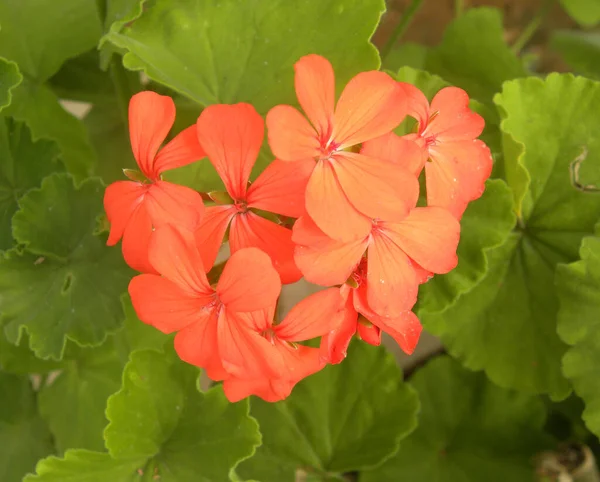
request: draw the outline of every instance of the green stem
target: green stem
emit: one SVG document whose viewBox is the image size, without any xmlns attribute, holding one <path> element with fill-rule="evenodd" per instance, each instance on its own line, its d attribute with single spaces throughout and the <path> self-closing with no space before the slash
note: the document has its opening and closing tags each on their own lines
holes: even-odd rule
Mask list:
<svg viewBox="0 0 600 482">
<path fill-rule="evenodd" d="M 385 59 L 395 45 L 405 32 L 412 20 L 414 16 L 422 5 L 423 0 L 413 0 L 403 15 L 387 42 L 381 50 L 381 58 Z"/>
<path fill-rule="evenodd" d="M 461 16 L 464 10 L 465 6 L 465 1 L 463 0 L 455 0 L 454 4 L 455 8 L 455 17 L 457 18 Z"/>
<path fill-rule="evenodd" d="M 110 75 L 115 91 L 118 106 L 126 126 L 128 123 L 128 107 L 131 96 L 140 90 L 131 83 L 128 73 L 123 66 L 121 57 L 113 54 L 109 69 Z"/>
<path fill-rule="evenodd" d="M 519 54 L 520 52 L 531 39 L 541 24 L 544 18 L 549 12 L 554 4 L 554 0 L 547 0 L 545 2 L 514 43 L 511 50 L 516 54 Z"/>
</svg>

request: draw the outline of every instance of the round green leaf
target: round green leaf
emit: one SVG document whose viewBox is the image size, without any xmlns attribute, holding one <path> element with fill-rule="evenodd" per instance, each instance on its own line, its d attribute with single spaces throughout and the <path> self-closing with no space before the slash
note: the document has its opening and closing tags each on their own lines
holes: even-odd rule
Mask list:
<svg viewBox="0 0 600 482">
<path fill-rule="evenodd" d="M 350 347 L 347 359 L 339 365 L 329 366 L 298 384 L 286 400 L 271 404 L 256 398 L 252 400 L 251 413 L 259 422 L 264 441 L 254 457 L 243 463 L 236 471 L 239 476 L 264 482 L 294 482 L 298 470 L 324 477 L 375 466 L 395 453 L 401 439 L 407 436 L 416 426 L 416 414 L 418 410 L 418 400 L 413 390 L 403 382 L 401 373 L 393 357 L 382 347 L 378 348 L 356 342 Z"/>
<path fill-rule="evenodd" d="M 17 345 L 23 328 L 29 333 L 31 349 L 41 358 L 61 359 L 67 338 L 83 345 L 98 345 L 105 340 L 107 333 L 113 332 L 122 325 L 123 314 L 120 297 L 127 288 L 132 272 L 124 263 L 119 249 L 106 247 L 104 238 L 94 235 L 97 217 L 103 212 L 102 204 L 103 186 L 98 180 L 87 180 L 76 189 L 69 175 L 55 174 L 43 180 L 41 189 L 33 189 L 20 200 L 21 209 L 13 217 L 13 236 L 27 249 L 10 251 L 0 261 L 0 309 L 4 331 L 9 341 Z"/>
<path fill-rule="evenodd" d="M 543 431 L 546 415 L 545 406 L 541 400 L 523 394 L 502 389 L 489 382 L 483 374 L 467 371 L 449 357 L 440 357 L 431 361 L 411 378 L 411 383 L 418 392 L 421 403 L 418 428 L 400 445 L 399 452 L 376 470 L 362 472 L 359 482 L 408 481 L 467 482 L 479 481 L 494 482 L 530 482 L 534 477 L 534 469 L 531 459 L 534 454 L 549 447 L 550 439 Z"/>
<path fill-rule="evenodd" d="M 600 3 L 596 0 L 560 0 L 563 7 L 573 19 L 582 25 L 590 28 L 600 22 Z"/>
<path fill-rule="evenodd" d="M 11 103 L 12 97 L 11 90 L 20 84 L 23 78 L 19 71 L 17 64 L 0 57 L 0 111 Z"/>
<path fill-rule="evenodd" d="M 596 79 L 600 79 L 600 34 L 595 32 L 584 32 L 576 30 L 571 31 L 567 30 L 561 30 L 553 32 L 551 39 L 551 47 L 562 55 L 567 64 L 577 73 Z"/>
</svg>

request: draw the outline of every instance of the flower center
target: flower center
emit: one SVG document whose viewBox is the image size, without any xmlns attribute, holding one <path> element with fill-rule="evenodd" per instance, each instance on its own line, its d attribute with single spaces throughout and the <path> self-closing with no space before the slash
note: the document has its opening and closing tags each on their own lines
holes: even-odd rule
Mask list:
<svg viewBox="0 0 600 482">
<path fill-rule="evenodd" d="M 244 200 L 236 200 L 234 203 L 234 207 L 235 207 L 238 213 L 246 213 L 248 210 L 248 205 L 246 201 Z"/>
<path fill-rule="evenodd" d="M 336 143 L 332 140 L 322 140 L 321 145 L 319 149 L 320 154 L 319 156 L 319 160 L 324 160 L 329 159 L 334 152 L 337 151 L 340 145 L 339 143 Z"/>
</svg>

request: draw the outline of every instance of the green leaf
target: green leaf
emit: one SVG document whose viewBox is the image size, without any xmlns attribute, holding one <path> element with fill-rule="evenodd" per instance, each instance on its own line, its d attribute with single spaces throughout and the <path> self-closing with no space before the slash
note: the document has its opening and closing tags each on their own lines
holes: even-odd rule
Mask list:
<svg viewBox="0 0 600 482">
<path fill-rule="evenodd" d="M 551 42 L 550 47 L 560 53 L 566 62 L 576 73 L 596 79 L 600 79 L 600 34 L 593 32 L 572 31 L 566 30 L 560 30 L 552 33 Z"/>
<path fill-rule="evenodd" d="M 301 382 L 285 401 L 272 404 L 253 398 L 251 414 L 258 419 L 263 437 L 263 443 L 254 457 L 243 463 L 236 471 L 240 476 L 267 482 L 294 482 L 296 471 L 301 470 L 323 477 L 376 466 L 395 452 L 401 439 L 407 436 L 416 426 L 416 415 L 419 404 L 414 391 L 402 381 L 402 375 L 393 357 L 383 347 L 377 348 L 356 341 L 349 349 L 348 358 L 341 365 L 329 366 Z"/>
<path fill-rule="evenodd" d="M 10 249 L 14 245 L 11 231 L 11 220 L 18 207 L 18 200 L 29 190 L 35 187 L 39 187 L 43 178 L 55 171 L 62 170 L 62 165 L 56 162 L 59 152 L 57 145 L 53 142 L 45 140 L 40 140 L 33 142 L 30 130 L 23 123 L 15 122 L 9 118 L 0 118 L 0 250 Z"/>
<path fill-rule="evenodd" d="M 560 301 L 560 310 L 558 320 L 558 332 L 562 339 L 571 346 L 563 358 L 563 369 L 566 376 L 572 381 L 575 391 L 585 401 L 586 407 L 583 413 L 583 418 L 587 425 L 596 435 L 600 434 L 600 387 L 597 382 L 597 368 L 600 363 L 600 237 L 588 237 L 583 240 L 580 251 L 581 260 L 568 265 L 559 265 L 556 274 L 556 280 Z"/>
<path fill-rule="evenodd" d="M 43 82 L 57 72 L 64 61 L 95 47 L 101 34 L 101 28 L 94 1 L 52 0 L 19 0 L 0 2 L 0 23 L 3 27 L 0 31 L 0 55 L 16 62 L 23 74 L 39 83 Z"/>
<path fill-rule="evenodd" d="M 105 432 L 106 447 L 114 458 L 147 460 L 146 467 L 152 467 L 164 482 L 229 481 L 228 473 L 242 460 L 252 455 L 260 440 L 257 423 L 248 416 L 248 401 L 232 404 L 227 401 L 220 387 L 214 388 L 205 393 L 199 392 L 197 386 L 198 370 L 182 362 L 171 353 L 163 354 L 150 350 L 133 352 L 123 375 L 123 384 L 121 390 L 110 398 L 106 413 L 110 423 Z"/>
<path fill-rule="evenodd" d="M 123 262 L 120 249 L 106 247 L 104 239 L 94 235 L 97 217 L 103 212 L 102 202 L 103 186 L 97 179 L 86 180 L 77 189 L 68 175 L 56 174 L 45 178 L 40 189 L 33 189 L 20 200 L 21 209 L 13 216 L 13 235 L 27 250 L 11 250 L 0 261 L 0 308 L 4 330 L 9 341 L 17 344 L 24 328 L 30 336 L 30 345 L 38 357 L 61 359 L 67 338 L 83 345 L 98 345 L 104 341 L 108 333 L 113 332 L 122 325 L 123 314 L 120 297 L 127 288 L 132 272 Z"/>
<path fill-rule="evenodd" d="M 595 0 L 561 0 L 561 4 L 570 16 L 580 24 L 586 27 L 591 27 L 600 22 L 600 4 Z"/>
<path fill-rule="evenodd" d="M 382 69 L 393 71 L 396 71 L 400 68 L 406 66 L 416 69 L 424 69 L 428 51 L 428 47 L 417 43 L 405 42 L 393 49 L 382 61 Z"/>
<path fill-rule="evenodd" d="M 126 293 L 122 296 L 122 300 L 125 317 L 124 329 L 115 334 L 116 343 L 126 347 L 127 355 L 126 360 L 131 352 L 136 350 L 149 349 L 154 349 L 160 352 L 165 345 L 172 337 L 171 335 L 166 335 L 152 326 L 145 324 L 138 318 L 131 301 L 130 296 Z"/>
<path fill-rule="evenodd" d="M 114 347 L 114 343 L 110 340 L 99 347 L 83 349 L 70 345 L 65 355 L 65 361 L 62 371 L 50 384 L 42 387 L 39 393 L 39 411 L 50 427 L 59 454 L 70 448 L 82 448 L 99 451 L 104 451 L 103 431 L 108 422 L 105 416 L 105 410 L 108 397 L 119 390 L 123 365 Z"/>
<path fill-rule="evenodd" d="M 25 80 L 13 92 L 13 103 L 5 110 L 4 114 L 26 123 L 31 130 L 34 142 L 41 138 L 55 140 L 59 145 L 62 155 L 62 159 L 70 173 L 78 180 L 82 180 L 88 175 L 95 160 L 95 154 L 89 141 L 87 132 L 82 122 L 69 113 L 62 107 L 54 93 L 45 85 L 37 85 Z"/>
<path fill-rule="evenodd" d="M 134 70 L 144 70 L 150 78 L 170 87 L 203 105 L 218 103 L 250 102 L 262 113 L 279 103 L 295 103 L 293 84 L 293 65 L 301 56 L 311 53 L 322 54 L 332 62 L 340 86 L 360 71 L 379 68 L 379 58 L 376 50 L 369 40 L 385 7 L 383 0 L 305 0 L 300 4 L 283 0 L 224 0 L 217 2 L 208 2 L 201 0 L 157 0 L 131 26 L 112 29 L 105 38 L 117 46 L 129 50 L 123 60 L 125 67 Z"/>
<path fill-rule="evenodd" d="M 504 81 L 524 76 L 526 73 L 520 61 L 503 40 L 504 31 L 500 9 L 483 7 L 470 9 L 450 24 L 446 29 L 442 43 L 429 51 L 425 67 L 427 71 L 439 75 L 447 81 L 466 90 L 470 95 L 483 102 L 490 102 L 494 94 L 500 90 Z"/>
<path fill-rule="evenodd" d="M 37 460 L 48 455 L 53 452 L 52 438 L 46 426 L 37 413 L 36 397 L 28 377 L 8 374 L 0 372 L 0 393 L 3 395 L 0 400 L 0 450 L 0 479 L 4 482 L 20 482 L 25 474 L 33 470 Z"/>
<path fill-rule="evenodd" d="M 469 205 L 461 220 L 461 237 L 457 253 L 459 260 L 458 266 L 447 275 L 437 276 L 421 287 L 419 297 L 419 316 L 426 324 L 429 314 L 442 312 L 457 301 L 461 295 L 470 291 L 483 279 L 488 269 L 486 253 L 505 242 L 515 224 L 515 218 L 512 212 L 512 194 L 504 182 L 500 180 L 488 180 L 483 196 Z"/>
<path fill-rule="evenodd" d="M 22 336 L 17 346 L 9 342 L 2 331 L 0 331 L 0 370 L 11 373 L 24 375 L 33 374 L 44 374 L 59 369 L 64 365 L 60 362 L 43 360 L 36 357 L 29 347 L 29 340 L 27 336 Z"/>
<path fill-rule="evenodd" d="M 18 86 L 21 82 L 23 78 L 19 71 L 17 64 L 0 57 L 0 112 L 1 110 L 11 104 L 12 98 L 11 90 Z"/>
<path fill-rule="evenodd" d="M 502 389 L 492 384 L 481 374 L 462 369 L 458 363 L 448 357 L 440 357 L 431 361 L 411 378 L 411 382 L 418 392 L 421 402 L 421 409 L 418 428 L 402 443 L 397 455 L 375 470 L 361 473 L 360 482 L 407 481 L 465 482 L 479 481 L 496 482 L 529 482 L 535 478 L 531 457 L 539 451 L 550 447 L 551 440 L 543 431 L 546 414 L 544 405 L 540 399 Z"/>
</svg>

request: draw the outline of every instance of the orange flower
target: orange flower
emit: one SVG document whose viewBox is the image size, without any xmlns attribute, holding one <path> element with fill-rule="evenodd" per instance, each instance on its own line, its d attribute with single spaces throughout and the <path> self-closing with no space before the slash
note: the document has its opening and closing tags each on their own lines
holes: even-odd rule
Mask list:
<svg viewBox="0 0 600 482">
<path fill-rule="evenodd" d="M 200 221 L 204 208 L 200 194 L 191 189 L 161 180 L 161 172 L 191 163 L 205 156 L 197 139 L 194 126 L 185 129 L 159 151 L 160 146 L 166 137 L 175 120 L 175 105 L 171 98 L 148 91 L 136 94 L 131 99 L 129 106 L 129 121 L 130 137 L 133 154 L 141 172 L 124 171 L 132 181 L 116 181 L 106 188 L 104 199 L 104 206 L 111 228 L 107 243 L 110 247 L 123 238 L 122 248 L 125 261 L 133 268 L 142 272 L 153 272 L 154 270 L 148 261 L 148 244 L 153 227 L 159 227 L 167 223 L 177 224 L 194 229 Z"/>
<path fill-rule="evenodd" d="M 409 84 L 402 84 L 410 99 L 408 113 L 418 121 L 417 133 L 401 137 L 390 133 L 366 143 L 361 152 L 366 155 L 376 156 L 394 162 L 418 175 L 425 165 L 428 205 L 446 208 L 455 216 L 460 219 L 469 202 L 480 197 L 484 190 L 486 181 L 491 174 L 493 162 L 489 148 L 480 140 L 476 139 L 482 132 L 484 125 L 483 118 L 469 109 L 469 98 L 466 92 L 456 87 L 448 87 L 440 90 L 432 100 L 431 107 L 422 91 Z M 409 164 L 402 158 L 410 141 L 416 142 L 422 150 L 423 156 L 420 162 L 416 161 L 414 156 L 409 158 Z"/>
<path fill-rule="evenodd" d="M 267 114 L 268 137 L 273 154 L 282 161 L 313 161 L 313 169 L 306 190 L 306 210 L 321 230 L 334 239 L 349 241 L 366 236 L 371 231 L 371 219 L 397 221 L 405 217 L 409 209 L 407 201 L 416 195 L 419 186 L 415 176 L 393 164 L 380 159 L 351 151 L 353 147 L 391 131 L 399 124 L 406 115 L 407 99 L 403 86 L 383 72 L 373 71 L 360 73 L 347 84 L 334 109 L 335 84 L 332 66 L 326 59 L 317 55 L 307 55 L 295 63 L 295 86 L 298 100 L 309 120 L 293 107 L 285 105 L 276 106 Z"/>
<path fill-rule="evenodd" d="M 268 253 L 284 284 L 294 282 L 301 278 L 301 274 L 295 265 L 293 257 L 294 246 L 291 240 L 291 230 L 281 225 L 260 216 L 255 210 L 262 210 L 291 217 L 299 217 L 304 211 L 304 194 L 312 163 L 307 161 L 292 164 L 276 161 L 272 162 L 250 187 L 248 181 L 264 139 L 264 121 L 251 105 L 242 103 L 234 105 L 213 105 L 206 108 L 199 117 L 197 124 L 199 141 L 226 186 L 227 193 L 211 193 L 218 206 L 208 207 L 203 221 L 195 232 L 205 265 L 208 269 L 214 262 L 228 227 L 230 248 L 232 253 L 246 247 L 256 247 Z"/>
</svg>

